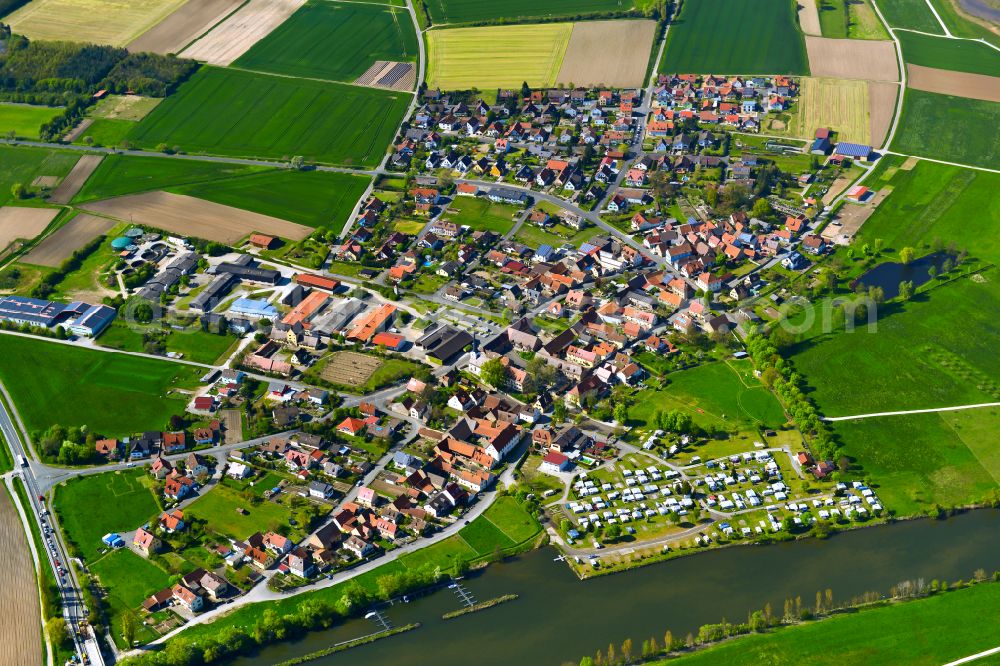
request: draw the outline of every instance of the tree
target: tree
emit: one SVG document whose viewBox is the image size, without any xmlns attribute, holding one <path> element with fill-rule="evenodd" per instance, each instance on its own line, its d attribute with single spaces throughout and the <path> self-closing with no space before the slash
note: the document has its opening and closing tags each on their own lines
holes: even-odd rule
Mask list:
<svg viewBox="0 0 1000 666">
<path fill-rule="evenodd" d="M 625 402 L 619 402 L 614 406 L 613 413 L 614 420 L 620 424 L 624 425 L 627 421 L 628 407 Z"/>
<path fill-rule="evenodd" d="M 121 622 L 122 637 L 128 647 L 133 644 L 135 637 L 135 625 L 134 616 L 129 612 L 127 612 L 122 615 Z"/>
<path fill-rule="evenodd" d="M 302 170 L 304 167 L 304 157 L 297 155 L 291 158 L 290 163 L 290 168 L 297 170 Z"/>
<path fill-rule="evenodd" d="M 26 198 L 27 192 L 25 185 L 22 183 L 15 183 L 11 188 L 11 194 L 13 198 L 18 200 Z"/>
<path fill-rule="evenodd" d="M 484 382 L 495 388 L 501 388 L 506 382 L 506 369 L 499 357 L 487 361 L 482 365 L 480 375 Z"/>
<path fill-rule="evenodd" d="M 561 424 L 566 420 L 567 414 L 567 408 L 564 401 L 558 399 L 553 406 L 553 421 L 557 424 Z"/>
<path fill-rule="evenodd" d="M 610 540 L 615 540 L 621 536 L 621 529 L 620 525 L 616 524 L 612 524 L 607 527 L 605 531 L 605 536 Z"/>
<path fill-rule="evenodd" d="M 938 273 L 938 271 L 937 267 L 933 265 L 929 267 L 928 272 L 929 278 L 933 280 L 937 277 Z"/>
<path fill-rule="evenodd" d="M 906 301 L 910 300 L 914 293 L 914 285 L 912 281 L 904 281 L 899 284 L 899 296 L 901 300 Z"/>
<path fill-rule="evenodd" d="M 623 659 L 624 659 L 625 663 L 629 663 L 631 660 L 633 647 L 631 638 L 626 638 L 623 642 L 621 650 Z"/>
<path fill-rule="evenodd" d="M 904 247 L 900 252 L 900 261 L 904 266 L 910 264 L 913 260 L 915 256 L 915 252 L 914 248 L 910 247 Z"/>
<path fill-rule="evenodd" d="M 45 626 L 46 633 L 54 644 L 64 647 L 68 646 L 70 642 L 70 637 L 67 629 L 65 620 L 61 617 L 53 617 L 46 621 Z"/>
<path fill-rule="evenodd" d="M 673 649 L 674 639 L 671 631 L 666 629 L 664 636 L 664 648 L 665 652 L 670 653 Z"/>
<path fill-rule="evenodd" d="M 521 90 L 521 94 L 522 98 L 526 98 L 530 97 L 531 89 L 526 81 L 522 83 Z"/>
<path fill-rule="evenodd" d="M 751 213 L 753 217 L 763 218 L 771 214 L 773 209 L 769 201 L 765 198 L 761 197 L 754 202 Z"/>
</svg>

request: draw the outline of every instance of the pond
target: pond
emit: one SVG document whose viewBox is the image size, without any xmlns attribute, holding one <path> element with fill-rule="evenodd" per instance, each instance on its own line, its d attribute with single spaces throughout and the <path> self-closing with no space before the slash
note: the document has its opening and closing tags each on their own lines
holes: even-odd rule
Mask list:
<svg viewBox="0 0 1000 666">
<path fill-rule="evenodd" d="M 905 265 L 898 262 L 887 262 L 880 264 L 869 271 L 852 283 L 851 288 L 855 288 L 857 284 L 863 284 L 867 287 L 882 287 L 886 300 L 894 298 L 899 295 L 899 286 L 901 282 L 912 281 L 915 288 L 931 280 L 930 271 L 932 265 L 940 274 L 941 266 L 947 257 L 947 253 L 939 252 L 930 254 L 915 260 Z"/>
<path fill-rule="evenodd" d="M 519 594 L 518 600 L 445 622 L 440 615 L 461 607 L 455 591 L 446 589 L 385 609 L 382 614 L 396 626 L 419 621 L 419 629 L 310 662 L 326 666 L 424 664 L 439 666 L 542 664 L 557 666 L 631 637 L 636 645 L 654 635 L 659 642 L 667 628 L 680 638 L 707 623 L 744 620 L 749 612 L 769 602 L 780 615 L 785 599 L 800 596 L 807 606 L 819 591 L 832 589 L 835 600 L 847 600 L 868 591 L 887 593 L 890 587 L 907 579 L 969 579 L 976 569 L 1000 570 L 1000 510 L 976 510 L 942 521 L 923 519 L 841 533 L 826 540 L 809 539 L 766 546 L 739 546 L 704 553 L 580 582 L 563 562 L 553 561 L 558 551 L 549 547 L 506 563 L 495 565 L 462 583 L 479 602 L 510 593 Z M 268 647 L 256 655 L 235 661 L 240 666 L 266 666 L 379 630 L 371 620 L 357 619 L 294 641 Z"/>
</svg>

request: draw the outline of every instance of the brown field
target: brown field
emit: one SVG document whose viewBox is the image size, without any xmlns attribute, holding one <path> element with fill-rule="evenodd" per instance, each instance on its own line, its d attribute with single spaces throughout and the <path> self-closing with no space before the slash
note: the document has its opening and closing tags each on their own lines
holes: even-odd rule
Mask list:
<svg viewBox="0 0 1000 666">
<path fill-rule="evenodd" d="M 0 613 L 5 619 L 0 635 L 4 647 L 0 648 L 0 663 L 16 666 L 33 666 L 43 663 L 40 602 L 36 579 L 37 572 L 21 519 L 8 494 L 4 492 L 0 498 L 0 538 L 4 544 L 4 566 L 0 575 Z"/>
<path fill-rule="evenodd" d="M 598 85 L 617 87 L 639 87 L 643 85 L 657 23 L 649 20 L 594 21 L 575 23 L 569 43 L 557 79 L 557 83 L 589 86 Z"/>
<path fill-rule="evenodd" d="M 55 176 L 38 176 L 31 183 L 33 187 L 48 188 L 50 189 L 57 186 L 62 178 Z"/>
<path fill-rule="evenodd" d="M 886 82 L 869 82 L 869 106 L 871 145 L 878 147 L 882 145 L 891 126 L 897 98 L 900 86 L 894 83 Z"/>
<path fill-rule="evenodd" d="M 830 186 L 827 192 L 822 198 L 822 202 L 824 206 L 828 205 L 849 186 L 854 179 L 853 176 L 848 175 L 838 177 Z"/>
<path fill-rule="evenodd" d="M 119 197 L 83 204 L 83 209 L 151 227 L 173 234 L 196 237 L 228 244 L 232 244 L 254 232 L 269 234 L 296 241 L 304 238 L 312 232 L 311 228 L 284 220 L 188 196 L 158 191 Z"/>
<path fill-rule="evenodd" d="M 229 409 L 218 412 L 224 428 L 225 444 L 237 443 L 243 441 L 241 410 L 236 409 Z"/>
<path fill-rule="evenodd" d="M 993 102 L 1000 102 L 1000 77 L 938 69 L 908 64 L 907 69 L 908 75 L 907 86 L 916 89 L 929 92 L 976 99 Z"/>
<path fill-rule="evenodd" d="M 85 155 L 76 163 L 71 171 L 49 197 L 50 202 L 61 204 L 69 203 L 90 176 L 96 169 L 104 157 L 100 155 Z"/>
<path fill-rule="evenodd" d="M 274 30 L 304 4 L 306 0 L 252 0 L 206 35 L 186 48 L 180 55 L 203 61 L 213 65 L 228 66 Z"/>
<path fill-rule="evenodd" d="M 817 3 L 821 0 L 797 0 L 799 24 L 804 34 L 817 36 L 821 36 L 821 27 Z"/>
<path fill-rule="evenodd" d="M 382 363 L 380 359 L 355 352 L 341 351 L 331 355 L 321 373 L 321 378 L 329 382 L 346 386 L 359 386 L 364 385 Z"/>
<path fill-rule="evenodd" d="M 221 21 L 238 7 L 244 0 L 188 0 L 182 7 L 128 45 L 130 52 L 150 52 L 163 54 L 177 53 Z"/>
<path fill-rule="evenodd" d="M 892 42 L 888 41 L 845 39 L 832 39 L 813 36 L 805 36 L 811 74 L 815 77 L 822 77 L 866 80 L 871 81 L 900 81 L 895 51 Z"/>
<path fill-rule="evenodd" d="M 74 142 L 93 124 L 94 118 L 84 118 L 73 128 L 63 136 L 63 141 L 70 143 Z"/>
<path fill-rule="evenodd" d="M 0 252 L 4 251 L 14 240 L 21 239 L 30 240 L 41 234 L 61 210 L 52 208 L 36 208 L 5 206 L 0 208 Z"/>
<path fill-rule="evenodd" d="M 23 257 L 23 262 L 40 266 L 57 267 L 75 251 L 94 238 L 109 231 L 116 223 L 112 220 L 91 215 L 82 214 L 75 217 L 46 238 Z"/>
</svg>

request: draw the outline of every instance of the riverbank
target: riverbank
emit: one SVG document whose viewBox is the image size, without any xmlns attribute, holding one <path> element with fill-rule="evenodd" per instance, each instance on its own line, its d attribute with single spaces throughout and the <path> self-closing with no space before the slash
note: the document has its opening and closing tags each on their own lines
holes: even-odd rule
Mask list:
<svg viewBox="0 0 1000 666">
<path fill-rule="evenodd" d="M 480 602 L 466 607 L 459 610 L 446 613 L 441 616 L 443 620 L 448 620 L 457 618 L 467 614 L 473 613 L 491 608 L 507 602 L 515 600 L 519 598 L 519 594 L 508 594 L 494 598 L 484 602 Z"/>
<path fill-rule="evenodd" d="M 396 628 L 390 629 L 340 643 L 325 649 L 281 662 L 275 666 L 295 666 L 312 661 L 334 654 L 406 632 L 419 628 L 420 623 L 413 623 Z"/>
</svg>

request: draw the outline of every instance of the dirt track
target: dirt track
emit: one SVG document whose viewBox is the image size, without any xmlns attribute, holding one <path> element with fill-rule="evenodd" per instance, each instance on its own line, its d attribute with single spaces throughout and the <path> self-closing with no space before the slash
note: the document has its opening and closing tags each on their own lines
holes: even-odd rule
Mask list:
<svg viewBox="0 0 1000 666">
<path fill-rule="evenodd" d="M 127 47 L 131 52 L 176 53 L 209 30 L 237 8 L 243 0 L 188 0 L 182 7 L 131 43 Z"/>
<path fill-rule="evenodd" d="M 15 240 L 19 238 L 26 239 L 32 239 L 41 233 L 56 216 L 60 211 L 59 209 L 4 206 L 0 208 L 0 251 L 4 250 Z"/>
<path fill-rule="evenodd" d="M 884 82 L 870 82 L 869 87 L 869 104 L 871 145 L 878 147 L 882 145 L 891 126 L 896 103 L 896 99 L 899 92 L 900 86 L 894 83 Z"/>
<path fill-rule="evenodd" d="M 893 42 L 850 39 L 833 39 L 811 36 L 805 36 L 811 75 L 817 77 L 860 79 L 871 81 L 899 81 L 899 74 Z"/>
<path fill-rule="evenodd" d="M 97 168 L 104 157 L 100 155 L 85 155 L 79 159 L 70 172 L 63 180 L 59 187 L 55 189 L 49 197 L 49 202 L 63 204 L 69 203 L 90 176 Z"/>
<path fill-rule="evenodd" d="M 908 64 L 907 68 L 908 76 L 907 85 L 912 88 L 929 92 L 995 102 L 1000 102 L 1000 77 L 938 69 Z"/>
<path fill-rule="evenodd" d="M 12 666 L 36 666 L 43 663 L 41 621 L 39 594 L 36 584 L 36 571 L 20 518 L 6 491 L 0 491 L 0 538 L 4 544 L 4 566 L 0 571 L 0 615 L 5 619 L 0 625 L 0 663 Z"/>
<path fill-rule="evenodd" d="M 228 66 L 274 30 L 304 4 L 306 0 L 250 0 L 250 2 L 217 27 L 182 52 L 182 56 L 199 60 L 215 65 Z"/>
<path fill-rule="evenodd" d="M 810 35 L 819 36 L 822 34 L 818 8 L 817 5 L 818 0 L 797 0 L 798 12 L 798 17 L 801 29 L 805 35 Z"/>
<path fill-rule="evenodd" d="M 115 225 L 114 221 L 92 215 L 82 214 L 77 216 L 48 236 L 23 258 L 24 263 L 42 266 L 57 267 L 75 251 L 97 236 L 105 233 Z"/>
<path fill-rule="evenodd" d="M 578 86 L 591 86 L 601 84 L 611 87 L 641 87 L 643 83 L 655 32 L 656 22 L 647 20 L 628 20 L 624 21 L 603 21 L 581 22 L 574 25 L 570 40 L 556 82 L 567 85 L 571 82 Z"/>
<path fill-rule="evenodd" d="M 187 196 L 158 191 L 119 197 L 83 204 L 81 208 L 183 236 L 192 236 L 228 244 L 232 244 L 254 232 L 270 234 L 293 240 L 301 240 L 312 232 L 311 228 L 277 218 Z"/>
</svg>

